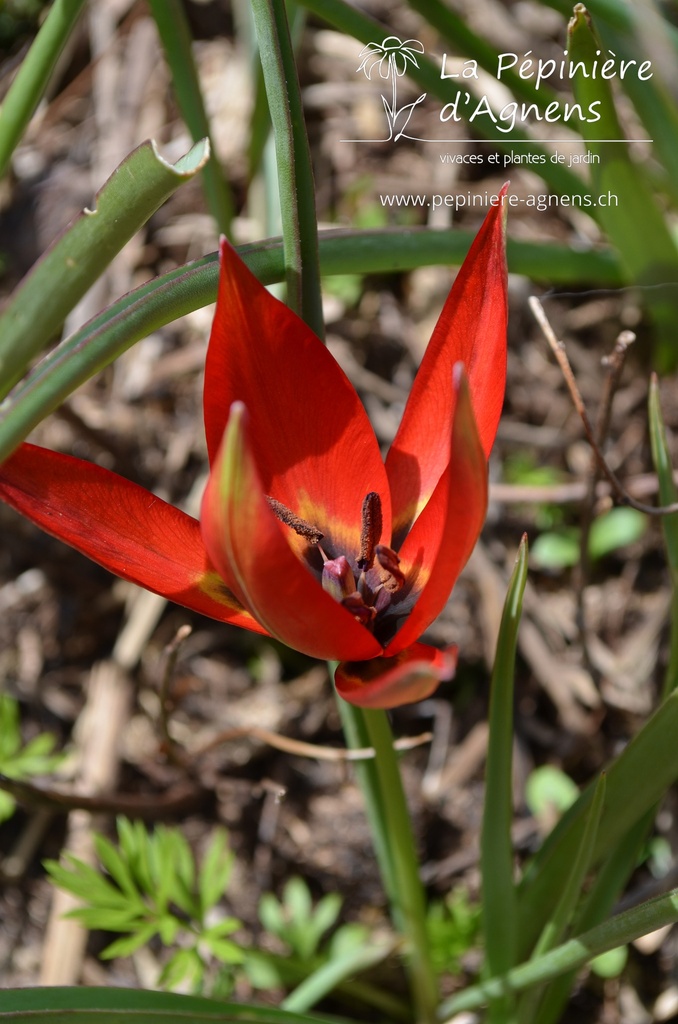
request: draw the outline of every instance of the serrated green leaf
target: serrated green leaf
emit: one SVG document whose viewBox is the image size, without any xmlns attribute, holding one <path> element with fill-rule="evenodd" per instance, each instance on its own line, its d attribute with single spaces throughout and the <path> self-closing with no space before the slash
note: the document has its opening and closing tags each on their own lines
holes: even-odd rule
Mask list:
<svg viewBox="0 0 678 1024">
<path fill-rule="evenodd" d="M 122 937 L 114 941 L 110 944 L 99 954 L 102 959 L 109 960 L 130 956 L 135 952 L 148 944 L 156 933 L 155 925 L 144 925 L 130 935 Z"/>
<path fill-rule="evenodd" d="M 213 835 L 201 864 L 199 883 L 200 903 L 203 915 L 220 901 L 227 889 L 234 862 L 234 857 L 228 846 L 228 833 L 222 829 L 216 829 Z"/>
<path fill-rule="evenodd" d="M 258 910 L 260 920 L 264 928 L 270 933 L 280 938 L 284 938 L 286 924 L 282 906 L 276 897 L 271 893 L 264 893 L 260 898 Z"/>
<path fill-rule="evenodd" d="M 119 851 L 110 841 L 97 832 L 94 836 L 94 844 L 96 855 L 103 866 L 126 897 L 135 904 L 144 905 L 141 896 L 131 874 L 128 864 Z"/>
<path fill-rule="evenodd" d="M 224 964 L 242 964 L 246 958 L 246 954 L 236 942 L 216 936 L 203 935 L 200 942 L 207 947 L 217 960 Z"/>
<path fill-rule="evenodd" d="M 205 966 L 197 950 L 194 948 L 178 950 L 171 958 L 162 971 L 159 980 L 161 985 L 171 988 L 186 983 L 195 988 L 200 987 L 204 974 Z"/>
</svg>

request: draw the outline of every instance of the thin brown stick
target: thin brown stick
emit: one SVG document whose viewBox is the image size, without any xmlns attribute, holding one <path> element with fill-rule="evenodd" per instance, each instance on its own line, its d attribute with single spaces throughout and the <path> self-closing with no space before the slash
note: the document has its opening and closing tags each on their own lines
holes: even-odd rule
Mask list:
<svg viewBox="0 0 678 1024">
<path fill-rule="evenodd" d="M 627 492 L 613 470 L 609 467 L 599 446 L 563 343 L 556 336 L 538 299 L 532 295 L 529 300 L 529 304 L 559 365 L 562 372 L 573 402 L 582 422 L 588 440 L 602 474 L 609 482 L 616 497 L 620 503 L 652 516 L 664 516 L 678 512 L 678 502 L 664 506 L 651 506 L 638 501 Z"/>
<path fill-rule="evenodd" d="M 243 726 L 229 729 L 219 734 L 202 747 L 196 756 L 199 757 L 223 744 L 243 737 L 255 739 L 283 752 L 319 760 L 340 762 L 368 760 L 376 756 L 373 747 L 348 749 L 322 746 L 292 739 L 258 726 Z M 404 751 L 416 748 L 430 742 L 432 738 L 432 732 L 426 732 L 415 737 L 403 737 L 395 741 L 394 749 Z"/>
</svg>

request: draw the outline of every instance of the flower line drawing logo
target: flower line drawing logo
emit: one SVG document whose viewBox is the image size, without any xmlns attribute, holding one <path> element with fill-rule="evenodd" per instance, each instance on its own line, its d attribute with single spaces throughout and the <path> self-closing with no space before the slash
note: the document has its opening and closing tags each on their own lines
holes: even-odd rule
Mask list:
<svg viewBox="0 0 678 1024">
<path fill-rule="evenodd" d="M 414 110 L 426 97 L 426 93 L 422 94 L 414 101 L 404 105 L 399 109 L 397 103 L 397 80 L 407 72 L 409 63 L 419 68 L 416 54 L 424 54 L 424 46 L 418 39 L 401 40 L 398 36 L 387 36 L 380 44 L 372 42 L 367 44 L 360 53 L 360 64 L 356 72 L 363 71 L 368 79 L 372 80 L 372 72 L 377 69 L 380 77 L 385 81 L 391 81 L 392 88 L 390 102 L 382 93 L 382 100 L 386 114 L 389 132 L 388 136 L 384 141 L 398 141 L 404 134 Z"/>
</svg>

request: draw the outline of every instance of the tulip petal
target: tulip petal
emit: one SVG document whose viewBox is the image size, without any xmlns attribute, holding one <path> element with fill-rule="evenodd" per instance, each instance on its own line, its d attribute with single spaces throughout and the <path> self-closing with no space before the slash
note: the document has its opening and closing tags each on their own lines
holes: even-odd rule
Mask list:
<svg viewBox="0 0 678 1024">
<path fill-rule="evenodd" d="M 206 362 L 204 402 L 205 425 L 210 463 L 216 458 L 232 402 L 241 401 L 250 412 L 249 439 L 264 491 L 322 530 L 328 557 L 356 557 L 360 531 L 362 502 L 368 492 L 377 491 L 381 497 L 385 535 L 391 531 L 390 495 L 385 469 L 375 434 L 354 388 L 324 345 L 300 318 L 264 288 L 226 241 L 222 241 L 218 300 Z"/>
<path fill-rule="evenodd" d="M 118 576 L 209 617 L 261 633 L 266 632 L 239 604 L 209 563 L 197 521 L 139 486 L 97 465 L 66 455 L 24 443 L 0 468 L 0 498 L 46 532 L 58 538 Z"/>
<path fill-rule="evenodd" d="M 352 704 L 364 708 L 387 709 L 422 700 L 431 695 L 441 683 L 454 677 L 457 659 L 457 648 L 453 646 L 441 651 L 420 643 L 415 643 L 409 648 L 390 658 L 383 657 L 364 662 L 344 662 L 337 667 L 334 680 L 337 691 L 342 698 Z"/>
<path fill-rule="evenodd" d="M 442 611 L 460 572 L 468 559 L 482 529 L 487 509 L 487 465 L 474 416 L 469 389 L 460 364 L 454 368 L 454 387 L 457 393 L 454 403 L 451 447 L 447 467 L 430 500 L 416 521 L 399 552 L 400 566 L 407 581 L 386 614 L 404 623 L 385 649 L 385 656 L 395 654 L 415 641 Z"/>
<path fill-rule="evenodd" d="M 314 657 L 341 660 L 347 658 L 365 659 L 377 656 L 383 650 L 372 634 L 326 592 L 302 560 L 291 530 L 274 516 L 266 499 L 249 439 L 247 413 L 242 403 L 234 403 L 229 417 L 222 446 L 216 458 L 203 501 L 201 521 L 206 548 L 218 570 L 234 580 L 236 593 L 243 603 L 271 634 L 293 648 Z M 306 556 L 317 559 L 319 576 L 322 563 L 320 553 L 306 543 Z"/>
<path fill-rule="evenodd" d="M 494 440 L 504 398 L 506 370 L 507 286 L 504 231 L 505 208 L 499 205 L 490 210 L 473 243 L 455 280 L 430 341 L 413 385 L 399 429 L 385 461 L 391 488 L 394 523 L 393 546 L 397 548 L 409 527 L 426 504 L 446 466 L 453 405 L 451 367 L 459 361 L 465 365 L 483 449 L 488 458 Z"/>
</svg>

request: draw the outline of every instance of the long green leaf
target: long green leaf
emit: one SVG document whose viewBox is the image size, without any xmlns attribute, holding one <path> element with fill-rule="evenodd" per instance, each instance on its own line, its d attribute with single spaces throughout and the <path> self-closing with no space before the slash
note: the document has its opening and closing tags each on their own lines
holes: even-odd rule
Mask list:
<svg viewBox="0 0 678 1024">
<path fill-rule="evenodd" d="M 0 1022 L 6 1021 L 15 1024 L 133 1024 L 198 1024 L 211 1021 L 220 1024 L 330 1024 L 329 1019 L 265 1007 L 224 1003 L 202 998 L 165 993 L 113 988 L 25 988 L 3 990 L 0 1006 Z"/>
<path fill-rule="evenodd" d="M 217 254 L 211 254 L 163 275 L 125 295 L 87 323 L 42 360 L 23 384 L 0 406 L 0 461 L 4 460 L 40 421 L 64 401 L 74 390 L 141 339 L 179 317 L 216 300 L 218 273 Z M 321 270 L 328 275 L 349 273 L 394 272 L 432 264 L 461 264 L 473 237 L 466 232 L 413 229 L 406 232 L 392 231 L 329 234 L 320 239 Z M 620 272 L 610 252 L 575 254 L 563 247 L 508 241 L 509 268 L 512 272 L 529 274 L 540 267 L 540 273 L 554 281 L 620 284 Z M 284 277 L 282 249 L 280 239 L 239 247 L 240 254 L 263 283 L 272 284 Z"/>
<path fill-rule="evenodd" d="M 654 714 L 607 770 L 606 799 L 592 855 L 591 867 L 600 864 L 630 830 L 662 797 L 671 784 L 678 778 L 678 749 L 676 745 L 678 730 L 678 691 L 674 691 Z M 522 955 L 526 955 L 532 947 L 554 907 L 581 843 L 586 825 L 586 817 L 595 789 L 592 784 L 563 817 L 527 868 L 519 888 L 518 911 L 518 926 Z"/>
<path fill-rule="evenodd" d="M 487 1003 L 551 980 L 566 972 L 579 968 L 602 953 L 625 944 L 666 925 L 678 922 L 678 889 L 672 891 L 625 912 L 563 944 L 540 958 L 515 968 L 502 977 L 496 977 L 472 987 L 446 1001 L 440 1008 L 439 1018 L 443 1020 L 465 1010 L 477 1009 Z"/>
<path fill-rule="evenodd" d="M 645 288 L 644 296 L 658 331 L 657 355 L 661 370 L 667 370 L 678 365 L 678 347 L 675 340 L 675 325 L 678 309 L 669 289 L 659 286 L 678 280 L 678 250 L 641 166 L 631 161 L 616 111 L 611 89 L 607 80 L 577 75 L 573 81 L 575 97 L 583 107 L 597 101 L 600 120 L 596 123 L 582 123 L 581 129 L 590 151 L 598 160 L 590 165 L 593 190 L 600 197 L 607 197 L 605 204 L 597 207 L 598 219 L 610 239 L 617 248 L 630 279 Z M 603 47 L 582 4 L 577 6 L 568 28 L 568 49 L 571 60 L 591 67 Z M 601 144 L 600 139 L 620 141 Z"/>
<path fill-rule="evenodd" d="M 282 1003 L 282 1008 L 291 1012 L 306 1012 L 343 982 L 383 961 L 393 950 L 394 942 L 358 946 L 331 959 L 306 977 Z"/>
<path fill-rule="evenodd" d="M 650 385 L 649 396 L 649 417 L 650 435 L 653 461 L 658 478 L 660 503 L 664 506 L 678 502 L 678 492 L 673 477 L 673 469 L 670 458 L 659 398 L 658 379 L 653 375 Z M 671 579 L 671 627 L 670 654 L 664 681 L 664 696 L 678 687 L 678 514 L 662 517 L 662 526 Z"/>
<path fill-rule="evenodd" d="M 288 24 L 284 0 L 251 0 L 275 142 L 287 290 L 287 303 L 320 337 L 324 337 L 315 201 L 315 187 L 293 47 Z"/>
<path fill-rule="evenodd" d="M 93 208 L 84 210 L 52 245 L 20 284 L 0 318 L 0 398 L 7 394 L 36 356 L 58 332 L 66 316 L 123 246 L 177 188 L 201 169 L 210 151 L 206 142 L 197 145 L 173 167 L 159 155 L 153 142 L 145 142 L 123 161 L 96 195 Z"/>
<path fill-rule="evenodd" d="M 210 139 L 210 155 L 202 170 L 203 185 L 208 206 L 220 232 L 230 236 L 233 213 L 233 199 L 218 159 L 212 139 L 209 121 L 204 104 L 197 70 L 192 51 L 190 28 L 185 9 L 180 0 L 149 0 L 149 5 L 159 33 L 172 76 L 172 84 L 181 113 L 195 143 L 204 138 Z"/>
<path fill-rule="evenodd" d="M 20 67 L 0 108 L 0 178 L 4 176 L 11 157 L 44 93 L 58 59 L 70 35 L 85 4 L 85 0 L 54 0 L 45 19 Z"/>
<path fill-rule="evenodd" d="M 522 600 L 527 577 L 528 539 L 523 536 L 508 590 L 499 632 L 491 688 L 489 715 L 489 736 L 486 775 L 486 784 L 481 845 L 482 909 L 487 971 L 492 975 L 503 974 L 516 964 L 516 899 L 514 879 L 514 857 L 511 836 L 511 827 L 513 815 L 512 787 L 513 711 L 514 680 L 517 637 L 522 609 Z"/>
</svg>

